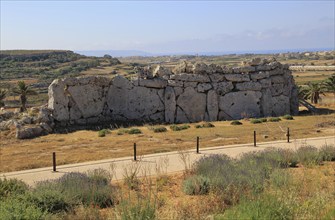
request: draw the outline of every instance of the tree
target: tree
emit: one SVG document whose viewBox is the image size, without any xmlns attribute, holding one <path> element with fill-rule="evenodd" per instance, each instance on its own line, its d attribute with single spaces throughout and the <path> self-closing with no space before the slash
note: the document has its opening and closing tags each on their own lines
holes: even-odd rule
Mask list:
<svg viewBox="0 0 335 220">
<path fill-rule="evenodd" d="M 27 94 L 28 95 L 35 95 L 36 93 L 35 91 L 30 88 L 30 87 L 26 85 L 24 81 L 18 81 L 17 86 L 13 91 L 14 93 L 19 95 L 20 97 L 21 106 L 20 108 L 20 112 L 22 112 L 26 111 Z"/>
<path fill-rule="evenodd" d="M 321 100 L 321 96 L 319 95 L 325 95 L 324 92 L 325 92 L 325 88 L 322 83 L 309 83 L 308 82 L 307 87 L 304 88 L 302 93 L 304 93 L 304 99 L 310 99 L 311 103 L 316 104 L 318 104 L 319 100 Z"/>
<path fill-rule="evenodd" d="M 334 97 L 335 95 L 335 74 L 332 74 L 330 77 L 323 82 L 324 87 L 327 92 L 333 93 Z"/>
<path fill-rule="evenodd" d="M 7 90 L 4 89 L 0 89 L 0 107 L 4 107 L 5 106 L 4 101 L 5 98 L 7 94 Z"/>
</svg>

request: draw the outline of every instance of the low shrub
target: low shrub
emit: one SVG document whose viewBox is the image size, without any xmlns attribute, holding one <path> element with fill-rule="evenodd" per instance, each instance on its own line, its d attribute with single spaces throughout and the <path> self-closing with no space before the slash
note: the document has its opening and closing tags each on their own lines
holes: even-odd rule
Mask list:
<svg viewBox="0 0 335 220">
<path fill-rule="evenodd" d="M 299 163 L 305 166 L 309 166 L 320 165 L 322 162 L 322 157 L 319 153 L 318 149 L 314 147 L 310 146 L 306 146 L 304 147 L 298 148 L 296 152 L 298 159 Z"/>
<path fill-rule="evenodd" d="M 130 129 L 125 133 L 132 134 L 141 134 L 142 132 L 140 129 L 136 128 L 132 128 Z"/>
<path fill-rule="evenodd" d="M 176 131 L 186 130 L 187 129 L 191 127 L 188 125 L 171 125 L 170 128 L 171 130 Z"/>
<path fill-rule="evenodd" d="M 259 119 L 252 119 L 251 118 L 250 123 L 255 124 L 261 123 L 263 122 Z"/>
<path fill-rule="evenodd" d="M 292 185 L 292 178 L 291 174 L 284 169 L 276 169 L 271 173 L 270 178 L 270 182 L 269 180 L 270 185 L 276 188 L 280 189 L 283 187 L 288 187 L 291 183 Z"/>
<path fill-rule="evenodd" d="M 98 137 L 105 137 L 107 133 L 108 135 L 110 132 L 110 130 L 108 129 L 103 129 L 99 131 L 98 132 Z"/>
<path fill-rule="evenodd" d="M 40 208 L 35 205 L 28 202 L 21 198 L 15 197 L 9 197 L 11 198 L 1 199 L 0 202 L 0 219 L 9 220 L 23 219 L 36 220 L 44 219 L 46 217 L 47 213 Z"/>
<path fill-rule="evenodd" d="M 90 170 L 87 173 L 88 178 L 89 176 L 90 181 L 91 181 L 96 184 L 102 185 L 106 185 L 110 184 L 111 178 L 111 174 L 106 170 L 99 168 L 98 169 Z"/>
<path fill-rule="evenodd" d="M 319 155 L 322 161 L 335 161 L 335 146 L 327 145 L 323 145 L 325 146 L 321 146 L 323 147 L 319 149 Z"/>
<path fill-rule="evenodd" d="M 117 133 L 117 135 L 130 134 L 141 134 L 142 132 L 140 129 L 136 128 L 132 128 L 130 129 L 120 129 Z"/>
<path fill-rule="evenodd" d="M 156 215 L 157 207 L 156 200 L 151 198 L 150 196 L 145 196 L 143 197 L 138 197 L 133 203 L 130 198 L 126 199 L 123 199 L 120 203 L 120 209 L 115 211 L 118 213 L 118 217 L 115 219 L 132 220 L 137 220 L 142 219 L 140 220 L 151 219 L 156 219 Z"/>
<path fill-rule="evenodd" d="M 286 120 L 294 120 L 293 116 L 292 116 L 288 114 L 286 116 L 285 114 L 282 118 Z"/>
<path fill-rule="evenodd" d="M 272 117 L 267 120 L 270 122 L 278 122 L 282 120 L 278 117 Z"/>
<path fill-rule="evenodd" d="M 31 193 L 30 193 L 27 200 L 31 203 L 34 204 L 41 209 L 46 212 L 52 213 L 56 213 L 69 210 L 72 208 L 72 204 L 60 190 L 49 188 L 44 187 L 44 188 L 41 187 L 36 189 Z"/>
<path fill-rule="evenodd" d="M 242 125 L 243 123 L 237 120 L 232 121 L 230 124 L 233 125 Z"/>
<path fill-rule="evenodd" d="M 16 179 L 8 179 L 4 178 L 6 179 L 0 179 L 0 197 L 2 198 L 11 196 L 19 194 L 23 194 L 28 191 L 28 185 L 23 182 L 23 181 Z"/>
<path fill-rule="evenodd" d="M 210 186 L 208 178 L 200 175 L 195 175 L 197 176 L 192 176 L 184 180 L 182 188 L 183 192 L 188 195 L 200 195 L 207 194 L 209 191 Z"/>
<path fill-rule="evenodd" d="M 167 130 L 167 128 L 163 127 L 155 127 L 157 128 L 153 128 L 153 131 L 156 133 L 160 133 L 168 131 Z"/>
<path fill-rule="evenodd" d="M 215 125 L 209 122 L 207 122 L 203 124 L 196 125 L 195 128 L 208 128 L 215 127 Z"/>
<path fill-rule="evenodd" d="M 267 122 L 267 118 L 260 118 L 259 120 L 262 122 Z"/>
</svg>

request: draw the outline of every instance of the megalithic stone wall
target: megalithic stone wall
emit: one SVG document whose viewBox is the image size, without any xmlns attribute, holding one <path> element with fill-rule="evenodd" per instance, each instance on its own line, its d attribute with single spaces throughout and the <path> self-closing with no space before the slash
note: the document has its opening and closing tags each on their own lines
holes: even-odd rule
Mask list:
<svg viewBox="0 0 335 220">
<path fill-rule="evenodd" d="M 59 79 L 55 80 L 49 87 L 49 108 L 53 109 L 52 115 L 55 120 L 64 124 L 95 124 L 113 121 L 134 121 L 180 123 L 240 119 L 246 117 L 257 117 L 278 116 L 287 114 L 296 115 L 298 111 L 298 92 L 291 73 L 287 66 L 275 61 L 255 59 L 239 67 L 229 68 L 216 65 L 208 65 L 201 63 L 192 64 L 184 62 L 176 66 L 172 72 L 161 66 L 153 70 L 149 68 L 143 69 L 138 69 L 138 77 L 130 80 L 122 76 L 117 76 L 113 78 L 95 76 Z"/>
</svg>

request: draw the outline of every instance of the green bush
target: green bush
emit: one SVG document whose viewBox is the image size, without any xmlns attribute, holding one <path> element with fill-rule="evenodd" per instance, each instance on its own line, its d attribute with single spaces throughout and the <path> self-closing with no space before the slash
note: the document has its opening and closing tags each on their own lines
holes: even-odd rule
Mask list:
<svg viewBox="0 0 335 220">
<path fill-rule="evenodd" d="M 252 201 L 245 199 L 239 204 L 231 209 L 228 209 L 222 216 L 218 216 L 214 219 L 269 219 L 274 220 L 293 219 L 293 213 L 288 205 L 283 202 L 278 200 L 275 196 L 265 195 L 262 197 Z"/>
<path fill-rule="evenodd" d="M 92 182 L 96 184 L 102 185 L 106 185 L 110 184 L 111 178 L 111 177 L 110 173 L 106 170 L 100 168 L 96 169 L 87 171 L 87 175 Z"/>
<path fill-rule="evenodd" d="M 125 133 L 132 134 L 141 134 L 142 132 L 140 129 L 136 128 L 132 128 L 130 129 Z"/>
<path fill-rule="evenodd" d="M 168 130 L 164 127 L 157 127 L 152 130 L 156 133 L 166 132 Z"/>
<path fill-rule="evenodd" d="M 278 122 L 282 120 L 278 117 L 272 117 L 267 120 L 270 122 Z"/>
<path fill-rule="evenodd" d="M 98 137 L 105 137 L 107 133 L 108 135 L 110 132 L 110 130 L 108 129 L 103 129 L 99 131 L 98 132 Z"/>
<path fill-rule="evenodd" d="M 31 193 L 30 193 L 27 200 L 41 209 L 46 212 L 52 213 L 56 213 L 69 210 L 72 208 L 72 204 L 67 199 L 63 192 L 59 191 L 60 190 L 44 187 L 39 187 L 41 188 L 37 188 Z"/>
<path fill-rule="evenodd" d="M 209 122 L 206 122 L 206 123 L 194 126 L 196 127 L 194 128 L 208 128 L 215 127 L 215 125 Z"/>
<path fill-rule="evenodd" d="M 208 178 L 200 175 L 198 175 L 187 178 L 183 183 L 183 192 L 188 195 L 200 195 L 207 194 L 209 191 L 210 186 Z"/>
<path fill-rule="evenodd" d="M 267 122 L 267 118 L 260 118 L 259 120 L 262 122 Z"/>
<path fill-rule="evenodd" d="M 259 119 L 252 119 L 249 121 L 253 124 L 256 124 L 261 123 L 263 122 Z"/>
<path fill-rule="evenodd" d="M 35 190 L 42 191 L 57 191 L 62 193 L 65 197 L 65 201 L 72 207 L 76 206 L 81 204 L 85 206 L 96 206 L 104 208 L 112 205 L 113 192 L 112 188 L 109 184 L 109 181 L 106 181 L 104 177 L 98 176 L 102 174 L 100 173 L 89 176 L 85 174 L 73 172 L 74 173 L 67 173 L 58 179 L 51 181 L 46 181 L 38 183 Z"/>
<path fill-rule="evenodd" d="M 322 157 L 319 153 L 317 148 L 310 146 L 307 146 L 299 148 L 298 149 L 296 152 L 298 159 L 299 163 L 305 166 L 309 166 L 320 165 L 322 162 Z"/>
<path fill-rule="evenodd" d="M 28 187 L 23 181 L 16 179 L 8 179 L 4 178 L 6 179 L 0 179 L 0 197 L 2 198 L 11 196 L 19 194 L 23 194 L 28 191 Z"/>
<path fill-rule="evenodd" d="M 170 128 L 171 130 L 176 131 L 184 130 L 190 128 L 190 126 L 188 125 L 178 125 L 180 126 L 176 125 L 171 125 Z"/>
<path fill-rule="evenodd" d="M 32 220 L 38 220 L 43 219 L 46 217 L 47 213 L 43 211 L 42 210 L 42 209 L 33 204 L 26 201 L 25 199 L 17 197 L 9 197 L 11 198 L 1 199 L 0 202 L 0 219 L 7 220 L 27 219 Z"/>
<path fill-rule="evenodd" d="M 321 146 L 323 147 L 319 149 L 319 154 L 320 158 L 324 161 L 335 161 L 335 146 L 327 145 L 323 145 L 325 146 Z"/>
<path fill-rule="evenodd" d="M 286 116 L 285 114 L 282 118 L 286 120 L 294 120 L 293 116 L 292 116 L 288 114 Z"/>
<path fill-rule="evenodd" d="M 242 125 L 242 122 L 238 121 L 239 120 L 235 120 L 230 123 L 232 125 Z"/>
</svg>

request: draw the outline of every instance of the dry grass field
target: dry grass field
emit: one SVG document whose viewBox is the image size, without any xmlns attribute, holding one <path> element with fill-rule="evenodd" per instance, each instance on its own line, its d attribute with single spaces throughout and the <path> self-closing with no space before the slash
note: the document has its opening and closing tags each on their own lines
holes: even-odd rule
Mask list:
<svg viewBox="0 0 335 220">
<path fill-rule="evenodd" d="M 5 172 L 43 167 L 52 165 L 51 158 L 52 152 L 57 152 L 57 160 L 59 165 L 63 164 L 67 164 L 111 158 L 115 158 L 127 156 L 132 156 L 133 148 L 133 143 L 137 142 L 138 153 L 139 155 L 195 148 L 196 142 L 196 137 L 200 136 L 200 147 L 207 147 L 247 143 L 253 143 L 253 131 L 257 131 L 257 141 L 261 142 L 277 140 L 285 140 L 286 130 L 289 126 L 291 133 L 291 140 L 310 137 L 315 137 L 335 135 L 335 128 L 332 126 L 319 127 L 316 125 L 325 122 L 334 122 L 335 113 L 322 115 L 307 115 L 294 117 L 294 120 L 287 120 L 283 119 L 279 122 L 269 122 L 258 124 L 253 124 L 248 120 L 241 120 L 243 125 L 233 126 L 230 121 L 212 122 L 216 126 L 212 128 L 195 128 L 198 123 L 191 124 L 189 129 L 178 131 L 172 131 L 168 125 L 157 125 L 153 127 L 166 127 L 168 131 L 161 133 L 156 133 L 152 130 L 153 126 L 149 125 L 138 127 L 142 132 L 141 134 L 128 134 L 118 135 L 119 131 L 124 128 L 113 130 L 104 137 L 98 137 L 98 131 L 83 130 L 65 134 L 52 134 L 29 140 L 19 140 L 15 139 L 13 131 L 5 131 L 0 133 L 1 142 L 0 149 L 1 162 L 0 167 L 0 172 Z"/>
</svg>

